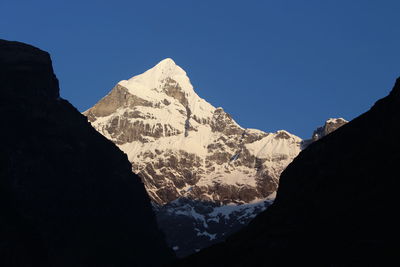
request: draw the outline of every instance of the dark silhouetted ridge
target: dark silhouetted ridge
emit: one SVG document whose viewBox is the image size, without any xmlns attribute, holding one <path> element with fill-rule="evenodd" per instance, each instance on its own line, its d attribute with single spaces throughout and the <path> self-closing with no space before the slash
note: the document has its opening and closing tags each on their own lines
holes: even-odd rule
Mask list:
<svg viewBox="0 0 400 267">
<path fill-rule="evenodd" d="M 380 100 L 367 112 L 333 132 L 308 146 L 286 169 L 282 174 L 276 200 L 272 206 L 257 217 L 243 230 L 231 237 L 225 242 L 205 250 L 178 263 L 179 266 L 399 266 L 399 229 L 400 223 L 397 215 L 400 203 L 398 191 L 400 187 L 399 165 L 400 161 L 400 79 L 387 97 Z"/>
<path fill-rule="evenodd" d="M 0 135 L 1 144 L 0 161 L 0 266 L 69 266 L 160 266 L 173 257 L 157 227 L 149 199 L 139 178 L 131 172 L 131 166 L 126 156 L 111 142 L 102 136 L 90 126 L 85 117 L 66 101 L 59 97 L 58 82 L 53 72 L 49 54 L 31 46 L 22 43 L 0 40 L 0 113 L 2 117 Z"/>
</svg>

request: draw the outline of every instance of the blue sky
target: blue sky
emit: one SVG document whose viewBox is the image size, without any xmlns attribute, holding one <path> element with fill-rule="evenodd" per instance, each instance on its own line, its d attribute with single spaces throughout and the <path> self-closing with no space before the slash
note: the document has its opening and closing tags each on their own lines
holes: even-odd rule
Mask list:
<svg viewBox="0 0 400 267">
<path fill-rule="evenodd" d="M 304 138 L 309 137 L 314 129 L 329 117 L 341 117 L 352 119 L 370 108 L 375 101 L 389 92 L 400 73 L 400 1 L 336 0 L 317 1 L 313 0 L 217 1 L 174 1 L 114 1 L 1 0 L 0 5 L 0 38 L 30 43 L 51 53 L 55 70 L 61 84 L 61 94 L 81 111 L 90 107 L 110 91 L 117 82 L 143 72 L 165 58 L 170 57 L 187 72 L 198 94 L 216 107 L 221 106 L 240 124 L 244 127 L 273 131 L 284 129 Z"/>
</svg>

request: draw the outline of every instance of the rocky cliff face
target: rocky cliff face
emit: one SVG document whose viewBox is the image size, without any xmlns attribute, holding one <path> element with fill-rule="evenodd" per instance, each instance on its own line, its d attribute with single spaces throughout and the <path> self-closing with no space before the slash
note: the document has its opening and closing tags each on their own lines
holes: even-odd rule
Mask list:
<svg viewBox="0 0 400 267">
<path fill-rule="evenodd" d="M 259 212 L 269 205 L 277 188 L 280 174 L 301 150 L 301 139 L 283 130 L 275 133 L 267 133 L 259 130 L 242 128 L 221 108 L 215 108 L 197 95 L 185 72 L 170 59 L 165 59 L 151 69 L 142 74 L 120 82 L 102 99 L 93 107 L 84 112 L 95 129 L 115 143 L 126 153 L 132 164 L 132 170 L 141 177 L 148 193 L 155 205 L 161 227 L 165 230 L 170 245 L 176 249 L 178 255 L 185 255 L 223 238 L 225 234 L 244 225 Z M 169 225 L 181 222 L 182 227 L 174 230 Z M 223 205 L 226 209 L 216 208 Z"/>
<path fill-rule="evenodd" d="M 83 116 L 70 104 L 59 97 L 58 81 L 53 73 L 50 57 L 47 53 L 25 44 L 0 40 L 0 109 L 3 127 L 0 136 L 3 141 L 0 156 L 0 204 L 2 215 L 0 221 L 0 266 L 158 266 L 173 258 L 172 254 L 165 244 L 161 233 L 157 228 L 155 217 L 152 212 L 150 202 L 139 177 L 131 173 L 131 165 L 124 154 L 117 147 L 94 130 Z"/>
<path fill-rule="evenodd" d="M 400 183 L 398 176 L 398 163 L 400 159 L 400 144 L 398 140 L 400 111 L 400 78 L 388 96 L 376 102 L 370 110 L 337 130 L 307 147 L 285 170 L 281 175 L 280 184 L 274 204 L 252 221 L 250 225 L 224 242 L 182 261 L 178 266 L 257 266 L 261 263 L 266 266 L 390 266 L 399 264 L 398 254 L 399 220 L 396 211 L 399 205 L 398 190 Z"/>
</svg>

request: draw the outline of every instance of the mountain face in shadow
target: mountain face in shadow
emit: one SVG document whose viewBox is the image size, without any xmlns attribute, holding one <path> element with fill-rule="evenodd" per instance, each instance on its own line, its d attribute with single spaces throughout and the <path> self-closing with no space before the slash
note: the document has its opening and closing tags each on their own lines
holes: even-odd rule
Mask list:
<svg viewBox="0 0 400 267">
<path fill-rule="evenodd" d="M 173 258 L 173 254 L 166 246 L 162 235 L 157 227 L 155 217 L 152 212 L 150 202 L 140 178 L 131 172 L 131 165 L 125 155 L 113 144 L 92 128 L 85 118 L 71 104 L 59 97 L 58 81 L 53 73 L 50 57 L 46 52 L 25 44 L 0 40 L 0 111 L 2 118 L 0 161 L 0 266 L 159 266 Z"/>
<path fill-rule="evenodd" d="M 244 229 L 231 237 L 225 242 L 202 251 L 180 262 L 178 266 L 384 266 L 393 259 L 399 261 L 399 220 L 397 214 L 399 203 L 398 192 L 400 184 L 399 168 L 400 156 L 400 78 L 388 96 L 380 100 L 367 112 L 333 132 L 308 146 L 286 169 L 281 176 L 277 197 L 273 205 L 257 217 Z M 392 262 L 390 266 L 398 266 L 397 264 Z"/>
</svg>

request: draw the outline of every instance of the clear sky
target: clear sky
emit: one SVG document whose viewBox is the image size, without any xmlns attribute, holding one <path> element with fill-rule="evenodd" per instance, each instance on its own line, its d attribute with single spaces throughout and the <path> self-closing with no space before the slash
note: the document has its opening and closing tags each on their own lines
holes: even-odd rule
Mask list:
<svg viewBox="0 0 400 267">
<path fill-rule="evenodd" d="M 216 107 L 221 106 L 243 127 L 273 131 L 284 129 L 304 138 L 309 138 L 314 129 L 330 117 L 341 117 L 352 119 L 368 109 L 377 100 L 389 92 L 395 80 L 400 74 L 400 1 L 396 0 L 290 0 L 240 1 L 228 0 L 181 0 L 144 0 L 140 1 L 102 0 L 61 1 L 53 0 L 0 0 L 0 38 L 30 43 L 51 53 L 56 74 L 60 80 L 61 94 L 82 112 L 90 107 L 110 91 L 117 82 L 141 73 L 165 58 L 170 57 L 187 72 L 198 94 Z"/>
</svg>

